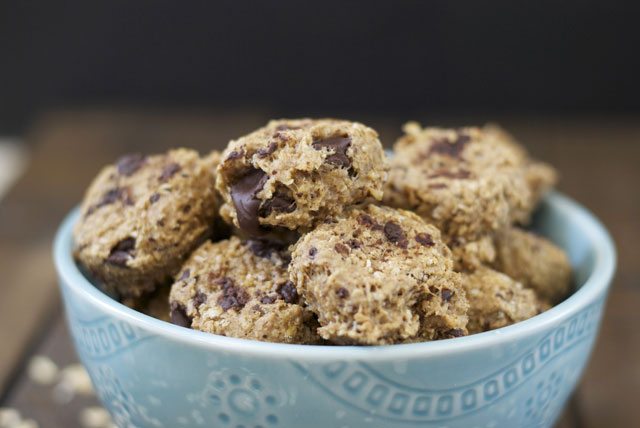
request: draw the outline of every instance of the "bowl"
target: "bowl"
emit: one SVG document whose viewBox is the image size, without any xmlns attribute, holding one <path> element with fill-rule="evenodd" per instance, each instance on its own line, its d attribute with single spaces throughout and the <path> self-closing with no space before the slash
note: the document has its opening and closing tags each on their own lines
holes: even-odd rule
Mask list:
<svg viewBox="0 0 640 428">
<path fill-rule="evenodd" d="M 501 329 L 460 338 L 424 343 L 368 347 L 340 347 L 276 344 L 219 336 L 183 328 L 146 316 L 116 302 L 94 287 L 77 268 L 72 256 L 72 228 L 79 214 L 75 209 L 61 225 L 54 244 L 54 255 L 68 323 L 79 357 L 89 373 L 98 396 L 119 427 L 188 427 L 197 426 L 243 428 L 299 427 L 311 428 L 402 427 L 552 427 L 580 378 L 594 345 L 616 262 L 614 245 L 606 230 L 587 210 L 564 196 L 554 192 L 545 199 L 535 217 L 534 228 L 567 251 L 575 271 L 577 290 L 568 299 L 534 318 Z"/>
</svg>

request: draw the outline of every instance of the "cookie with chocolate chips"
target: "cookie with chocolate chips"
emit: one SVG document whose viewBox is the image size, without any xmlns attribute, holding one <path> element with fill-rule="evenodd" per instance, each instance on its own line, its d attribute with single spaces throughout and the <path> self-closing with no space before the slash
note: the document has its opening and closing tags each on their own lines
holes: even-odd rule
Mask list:
<svg viewBox="0 0 640 428">
<path fill-rule="evenodd" d="M 215 243 L 206 242 L 195 251 L 183 266 L 171 288 L 170 301 L 171 319 L 173 323 L 203 331 L 226 336 L 273 342 L 307 344 L 320 343 L 320 339 L 316 332 L 317 324 L 314 315 L 303 306 L 295 282 L 290 281 L 287 271 L 289 255 L 286 249 L 280 247 L 268 248 L 269 242 L 243 241 L 235 237 Z"/>
<path fill-rule="evenodd" d="M 89 275 L 99 286 L 125 303 L 131 304 L 151 293 L 159 286 L 168 284 L 188 254 L 210 234 L 216 213 L 217 205 L 214 191 L 215 179 L 214 171 L 217 157 L 213 154 L 202 159 L 195 150 L 177 149 L 161 155 L 146 156 L 135 154 L 122 157 L 115 164 L 105 167 L 94 180 L 87 191 L 82 204 L 80 218 L 74 229 L 75 249 L 75 258 Z"/>
<path fill-rule="evenodd" d="M 321 327 L 318 331 L 323 338 L 338 344 L 355 344 L 378 345 L 461 336 L 466 334 L 467 302 L 457 274 L 453 270 L 453 260 L 449 248 L 443 243 L 437 228 L 426 223 L 415 214 L 401 210 L 369 205 L 351 209 L 341 217 L 326 222 L 304 235 L 294 247 L 289 267 L 290 279 L 297 284 L 298 291 L 312 312 L 317 314 Z"/>
<path fill-rule="evenodd" d="M 440 228 L 449 244 L 455 243 L 460 247 L 487 237 L 513 223 L 526 223 L 537 202 L 555 181 L 555 174 L 550 167 L 530 159 L 524 149 L 503 131 L 495 127 L 450 129 L 432 128 L 421 128 L 417 123 L 410 123 L 404 126 L 405 134 L 395 143 L 388 184 L 385 189 L 384 202 L 388 205 L 414 211 L 428 221 Z M 482 248 L 470 248 L 476 256 L 484 256 L 476 251 Z"/>
<path fill-rule="evenodd" d="M 519 322 L 532 317 L 546 310 L 549 306 L 541 301 L 533 290 L 525 287 L 520 283 L 506 275 L 488 268 L 480 268 L 470 274 L 462 274 L 462 282 L 470 306 L 468 311 L 469 319 L 468 329 L 471 334 L 492 330 Z"/>
<path fill-rule="evenodd" d="M 217 187 L 224 200 L 221 211 L 223 218 L 237 227 L 249 236 L 258 237 L 264 235 L 274 228 L 284 228 L 292 230 L 308 230 L 326 218 L 338 215 L 345 207 L 361 202 L 370 197 L 379 200 L 382 196 L 382 187 L 386 177 L 386 162 L 381 144 L 375 131 L 359 123 L 327 119 L 319 120 L 302 119 L 271 121 L 264 127 L 246 136 L 230 142 L 223 154 L 223 160 L 218 168 Z"/>
<path fill-rule="evenodd" d="M 506 229 L 496 236 L 496 258 L 493 266 L 498 270 L 521 282 L 526 286 L 535 290 L 541 298 L 552 304 L 557 304 L 569 294 L 572 286 L 572 269 L 567 255 L 563 250 L 547 239 L 530 232 L 515 227 Z"/>
</svg>

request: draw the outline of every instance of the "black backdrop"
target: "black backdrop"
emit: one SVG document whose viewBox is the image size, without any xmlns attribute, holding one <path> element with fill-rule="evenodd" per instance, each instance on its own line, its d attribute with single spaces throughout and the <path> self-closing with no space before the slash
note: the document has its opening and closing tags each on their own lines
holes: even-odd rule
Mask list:
<svg viewBox="0 0 640 428">
<path fill-rule="evenodd" d="M 637 2 L 612 0 L 448 1 L 294 1 L 167 1 L 110 0 L 102 1 L 0 0 L 0 132 L 20 132 L 38 112 L 51 108 L 113 105 L 238 108 L 265 107 L 277 114 L 323 114 L 345 111 L 409 114 L 414 111 L 447 113 L 500 112 L 544 112 L 555 113 L 640 111 L 640 34 Z"/>
</svg>

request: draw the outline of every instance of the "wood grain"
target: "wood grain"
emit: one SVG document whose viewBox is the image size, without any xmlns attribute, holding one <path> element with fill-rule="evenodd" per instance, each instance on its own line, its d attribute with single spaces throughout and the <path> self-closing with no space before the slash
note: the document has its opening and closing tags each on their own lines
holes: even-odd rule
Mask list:
<svg viewBox="0 0 640 428">
<path fill-rule="evenodd" d="M 5 403 L 16 405 L 27 414 L 46 417 L 46 391 L 31 386 L 20 370 L 28 353 L 40 352 L 51 353 L 62 362 L 75 359 L 59 313 L 46 334 L 38 337 L 56 303 L 55 277 L 50 260 L 49 247 L 55 228 L 68 210 L 80 200 L 84 188 L 101 166 L 128 152 L 159 152 L 175 146 L 193 147 L 203 152 L 224 146 L 229 139 L 245 133 L 265 122 L 269 115 L 226 112 L 192 113 L 113 111 L 72 111 L 49 114 L 36 123 L 28 137 L 32 151 L 31 162 L 25 174 L 0 205 L 0 271 L 3 279 L 0 288 L 0 391 L 4 391 Z M 640 122 L 637 117 L 582 118 L 568 119 L 502 117 L 499 121 L 525 143 L 533 154 L 554 164 L 563 174 L 560 189 L 590 208 L 610 228 L 619 252 L 618 270 L 594 355 L 579 388 L 557 427 L 568 428 L 631 427 L 640 426 L 639 411 L 633 406 L 640 386 L 640 263 L 640 192 L 636 189 L 640 181 Z M 360 118 L 356 118 L 377 128 L 384 142 L 390 142 L 399 134 L 401 121 L 387 117 Z M 61 414 L 40 425 L 45 427 L 72 426 L 77 415 Z M 425 123 L 452 125 L 483 122 L 472 118 L 431 118 Z M 8 390 L 8 379 L 14 379 Z"/>
</svg>

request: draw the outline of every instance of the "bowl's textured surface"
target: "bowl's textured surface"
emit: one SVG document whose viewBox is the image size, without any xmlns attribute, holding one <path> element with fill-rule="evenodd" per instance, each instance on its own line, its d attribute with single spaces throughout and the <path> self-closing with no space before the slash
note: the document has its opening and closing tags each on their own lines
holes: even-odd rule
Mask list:
<svg viewBox="0 0 640 428">
<path fill-rule="evenodd" d="M 593 347 L 615 263 L 615 252 L 608 234 L 589 213 L 563 196 L 554 193 L 546 199 L 536 219 L 536 229 L 567 250 L 575 270 L 579 289 L 572 297 L 543 314 L 513 326 L 473 336 L 437 342 L 383 347 L 316 347 L 264 343 L 216 336 L 177 327 L 128 309 L 99 292 L 80 273 L 73 262 L 71 229 L 78 212 L 71 213 L 60 229 L 54 251 L 68 320 L 79 356 L 91 375 L 99 396 L 119 427 L 190 427 L 195 426 L 241 428 L 300 427 L 308 428 L 407 427 L 489 428 L 494 427 L 551 427 L 580 377 Z"/>
</svg>

